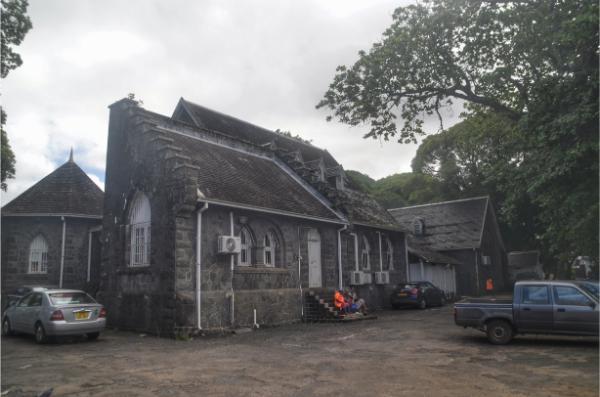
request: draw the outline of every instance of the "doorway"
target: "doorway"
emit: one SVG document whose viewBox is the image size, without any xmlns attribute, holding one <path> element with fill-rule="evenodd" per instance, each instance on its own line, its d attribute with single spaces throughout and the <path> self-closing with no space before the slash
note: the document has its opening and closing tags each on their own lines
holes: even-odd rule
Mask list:
<svg viewBox="0 0 600 397">
<path fill-rule="evenodd" d="M 321 256 L 321 241 L 319 232 L 315 229 L 310 229 L 307 236 L 308 250 L 309 276 L 309 288 L 318 288 L 322 287 L 322 279 Z"/>
</svg>

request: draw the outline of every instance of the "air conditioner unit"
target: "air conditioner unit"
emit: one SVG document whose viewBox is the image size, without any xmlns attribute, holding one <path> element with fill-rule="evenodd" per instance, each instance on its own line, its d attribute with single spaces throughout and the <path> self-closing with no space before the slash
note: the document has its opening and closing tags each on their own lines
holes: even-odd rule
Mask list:
<svg viewBox="0 0 600 397">
<path fill-rule="evenodd" d="M 385 271 L 381 272 L 375 272 L 375 283 L 378 284 L 389 284 L 389 272 Z"/>
<path fill-rule="evenodd" d="M 492 264 L 491 257 L 489 256 L 482 256 L 482 265 L 488 266 Z"/>
<path fill-rule="evenodd" d="M 361 272 L 362 274 L 362 284 L 371 284 L 372 282 L 372 273 L 368 272 L 370 273 Z"/>
<path fill-rule="evenodd" d="M 240 237 L 232 236 L 219 236 L 218 241 L 218 253 L 223 254 L 233 254 L 240 253 L 241 249 L 241 242 Z"/>
<path fill-rule="evenodd" d="M 365 274 L 362 272 L 358 271 L 354 271 L 350 273 L 351 278 L 350 283 L 352 285 L 362 285 L 362 274 Z"/>
</svg>

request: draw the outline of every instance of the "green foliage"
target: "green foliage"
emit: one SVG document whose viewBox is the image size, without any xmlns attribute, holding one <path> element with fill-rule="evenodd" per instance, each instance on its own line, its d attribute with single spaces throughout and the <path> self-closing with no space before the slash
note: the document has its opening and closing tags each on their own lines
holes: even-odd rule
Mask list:
<svg viewBox="0 0 600 397">
<path fill-rule="evenodd" d="M 27 0 L 1 0 L 0 19 L 1 26 L 0 43 L 0 74 L 1 78 L 6 78 L 9 72 L 22 64 L 22 60 L 19 54 L 15 52 L 13 47 L 20 45 L 26 34 L 32 27 L 31 19 L 26 15 L 28 4 Z M 1 133 L 1 189 L 6 191 L 7 187 L 6 179 L 14 178 L 15 172 L 15 156 L 10 146 L 7 134 L 4 128 L 6 121 L 6 115 L 3 109 L 1 109 L 1 121 L 0 125 Z"/>
<path fill-rule="evenodd" d="M 345 173 L 350 180 L 352 187 L 358 190 L 368 193 L 372 192 L 375 186 L 376 181 L 367 175 L 353 170 L 346 170 Z"/>
<path fill-rule="evenodd" d="M 409 173 L 395 174 L 376 181 L 366 175 L 356 171 L 349 170 L 345 172 L 354 187 L 373 196 L 376 200 L 386 208 L 395 208 L 412 205 L 442 201 L 446 199 L 442 192 L 442 184 L 429 175 L 414 173 Z"/>
<path fill-rule="evenodd" d="M 28 0 L 1 0 L 1 27 L 0 48 L 2 55 L 0 65 L 0 74 L 3 79 L 8 75 L 9 71 L 18 67 L 22 64 L 22 60 L 19 54 L 14 51 L 13 46 L 20 45 L 26 34 L 32 27 L 31 19 L 26 15 L 28 4 Z"/>
<path fill-rule="evenodd" d="M 365 137 L 396 137 L 399 142 L 410 142 L 422 135 L 424 118 L 434 114 L 457 99 L 464 101 L 468 119 L 458 127 L 426 139 L 412 166 L 443 183 L 444 196 L 457 196 L 485 193 L 493 196 L 508 226 L 520 225 L 529 248 L 542 248 L 545 263 L 552 262 L 564 268 L 569 258 L 579 255 L 598 257 L 598 3 L 594 0 L 566 1 L 454 0 L 426 0 L 418 4 L 399 8 L 394 13 L 392 25 L 385 31 L 382 41 L 373 45 L 369 52 L 361 51 L 355 64 L 350 67 L 340 66 L 323 100 L 316 106 L 331 108 L 333 117 L 352 126 L 367 122 L 371 128 Z M 396 120 L 402 118 L 402 125 L 397 130 Z"/>
<path fill-rule="evenodd" d="M 1 124 L 0 128 L 1 136 L 1 151 L 0 155 L 1 167 L 1 189 L 6 191 L 7 187 L 6 180 L 10 178 L 14 178 L 15 173 L 15 169 L 14 167 L 15 163 L 14 154 L 11 149 L 6 132 L 5 133 L 4 127 L 6 119 L 6 115 L 3 109 L 0 109 L 1 117 Z"/>
</svg>

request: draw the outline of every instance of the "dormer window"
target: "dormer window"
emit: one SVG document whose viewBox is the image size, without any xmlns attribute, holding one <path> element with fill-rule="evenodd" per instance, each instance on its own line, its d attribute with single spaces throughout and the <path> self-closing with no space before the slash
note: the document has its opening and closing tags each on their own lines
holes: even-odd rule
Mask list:
<svg viewBox="0 0 600 397">
<path fill-rule="evenodd" d="M 414 235 L 417 236 L 421 236 L 425 234 L 425 224 L 423 219 L 421 218 L 415 218 L 413 222 L 413 227 Z"/>
</svg>

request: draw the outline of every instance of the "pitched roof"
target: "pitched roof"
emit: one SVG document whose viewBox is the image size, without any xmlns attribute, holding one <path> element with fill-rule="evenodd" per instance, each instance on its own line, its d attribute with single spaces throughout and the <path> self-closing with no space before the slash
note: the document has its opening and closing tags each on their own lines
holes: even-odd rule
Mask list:
<svg viewBox="0 0 600 397">
<path fill-rule="evenodd" d="M 427 249 L 440 251 L 449 250 L 479 248 L 489 201 L 489 197 L 472 198 L 392 209 L 388 210 L 399 223 L 408 230 L 414 230 L 413 224 L 417 218 L 424 222 L 424 234 L 420 236 L 410 235 L 409 244 L 422 247 Z"/>
<path fill-rule="evenodd" d="M 340 165 L 335 160 L 327 151 L 312 145 L 290 137 L 285 136 L 236 118 L 207 108 L 196 104 L 181 98 L 173 114 L 172 118 L 179 121 L 187 122 L 199 127 L 224 133 L 234 138 L 249 142 L 258 145 L 262 145 L 274 142 L 278 148 L 291 152 L 299 151 L 304 161 L 312 161 L 323 158 L 326 167 L 331 167 Z"/>
<path fill-rule="evenodd" d="M 2 208 L 2 215 L 28 215 L 32 214 L 61 215 L 102 216 L 103 208 L 103 192 L 74 161 L 70 160 L 45 177 Z"/>
<path fill-rule="evenodd" d="M 208 201 L 220 202 L 224 204 L 238 204 L 252 208 L 282 211 L 291 215 L 299 215 L 334 221 L 340 223 L 344 221 L 342 217 L 332 209 L 329 202 L 278 159 L 255 151 L 246 150 L 239 145 L 229 145 L 223 141 L 218 142 L 199 136 L 193 135 L 193 131 L 174 130 L 167 130 L 168 137 L 174 141 L 169 145 L 177 148 L 182 158 L 189 158 L 188 163 L 193 166 L 201 196 Z"/>
<path fill-rule="evenodd" d="M 340 206 L 347 215 L 351 222 L 370 226 L 379 227 L 397 230 L 402 230 L 402 228 L 388 212 L 374 199 L 365 193 L 346 188 L 343 190 L 338 190 L 336 193 Z"/>
</svg>

